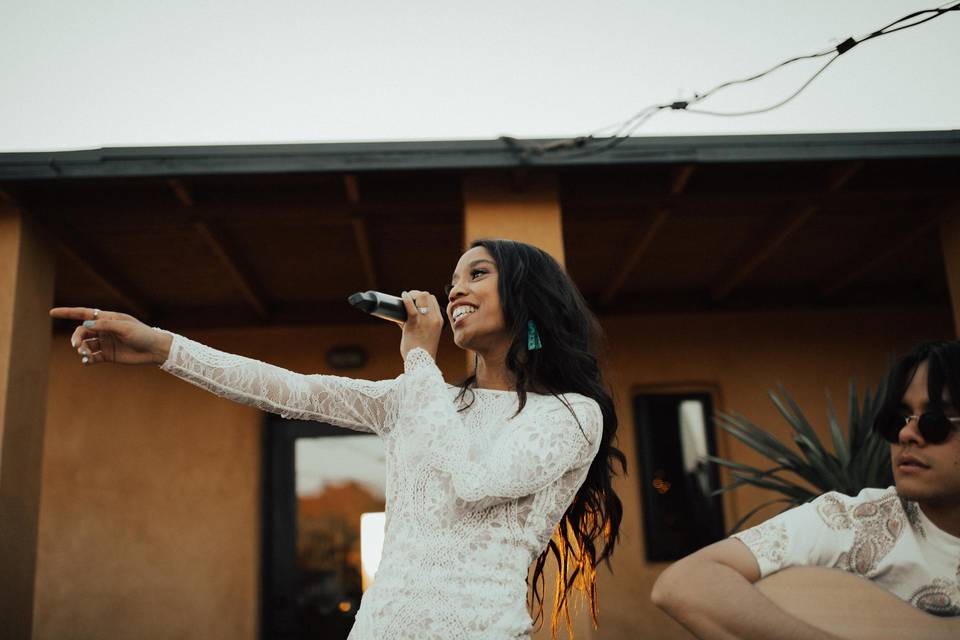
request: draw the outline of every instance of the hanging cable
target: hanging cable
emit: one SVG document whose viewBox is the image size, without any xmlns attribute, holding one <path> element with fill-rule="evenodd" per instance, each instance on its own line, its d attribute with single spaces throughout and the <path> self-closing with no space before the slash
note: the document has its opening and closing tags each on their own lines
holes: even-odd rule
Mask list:
<svg viewBox="0 0 960 640">
<path fill-rule="evenodd" d="M 609 150 L 621 144 L 656 114 L 667 109 L 704 115 L 724 117 L 737 117 L 765 113 L 782 107 L 797 97 L 842 55 L 859 44 L 900 31 L 918 26 L 952 11 L 960 11 L 960 0 L 953 0 L 934 8 L 919 10 L 902 17 L 879 29 L 858 38 L 849 37 L 838 45 L 818 52 L 793 57 L 748 77 L 724 82 L 703 93 L 694 94 L 691 98 L 647 106 L 626 120 L 602 127 L 586 135 L 558 140 L 543 144 L 531 144 L 509 136 L 502 136 L 501 140 L 523 159 L 548 153 L 564 153 L 565 158 L 578 158 L 598 154 Z M 792 94 L 774 104 L 763 107 L 731 112 L 710 110 L 691 107 L 727 88 L 756 81 L 776 71 L 796 62 L 832 55 L 824 64 Z M 615 129 L 611 135 L 600 137 L 600 133 L 609 129 Z"/>
</svg>

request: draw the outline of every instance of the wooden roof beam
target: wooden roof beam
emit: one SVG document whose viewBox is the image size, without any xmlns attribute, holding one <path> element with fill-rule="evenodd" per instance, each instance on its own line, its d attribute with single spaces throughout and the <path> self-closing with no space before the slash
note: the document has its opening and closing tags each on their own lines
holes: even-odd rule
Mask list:
<svg viewBox="0 0 960 640">
<path fill-rule="evenodd" d="M 154 316 L 149 305 L 142 301 L 141 297 L 134 293 L 131 286 L 123 282 L 107 265 L 106 261 L 88 246 L 80 248 L 76 240 L 78 235 L 72 227 L 65 223 L 55 225 L 42 216 L 33 216 L 41 233 L 54 248 L 77 264 L 99 287 L 118 300 L 124 308 L 145 323 L 149 323 Z M 27 209 L 8 191 L 0 190 L 0 200 L 4 200 L 22 211 Z"/>
<path fill-rule="evenodd" d="M 201 237 L 227 272 L 230 278 L 246 301 L 254 310 L 261 320 L 266 320 L 269 316 L 269 310 L 264 296 L 256 285 L 248 270 L 241 266 L 242 262 L 231 248 L 222 233 L 211 222 L 196 218 L 193 223 L 193 228 Z M 177 178 L 169 178 L 166 182 L 182 206 L 186 208 L 193 208 L 196 203 L 193 194 L 183 181 Z"/>
<path fill-rule="evenodd" d="M 600 304 L 605 307 L 609 305 L 620 291 L 629 276 L 652 244 L 661 228 L 670 216 L 670 209 L 660 209 L 654 215 L 650 223 L 637 239 L 632 249 L 622 263 L 618 271 L 601 294 L 600 299 Z"/>
<path fill-rule="evenodd" d="M 350 208 L 350 216 L 356 244 L 366 280 L 368 288 L 374 290 L 378 289 L 378 280 L 369 240 L 368 230 L 365 217 L 360 210 L 360 194 L 357 176 L 350 174 L 343 175 L 343 181 L 346 198 Z"/>
<path fill-rule="evenodd" d="M 858 160 L 841 165 L 838 167 L 828 181 L 827 192 L 834 193 L 839 191 L 845 186 L 861 171 L 865 164 L 864 160 Z"/>
<path fill-rule="evenodd" d="M 757 244 L 747 258 L 728 271 L 728 275 L 711 289 L 711 299 L 715 302 L 721 301 L 725 298 L 752 273 L 762 264 L 768 260 L 806 221 L 821 209 L 816 205 L 809 205 L 790 215 L 786 216 L 782 223 Z"/>
<path fill-rule="evenodd" d="M 599 300 L 602 306 L 608 306 L 613 300 L 621 289 L 628 278 L 654 241 L 658 232 L 668 219 L 671 213 L 669 208 L 661 208 L 655 213 L 651 222 L 640 235 L 618 271 L 602 293 Z M 680 195 L 686 188 L 695 170 L 695 164 L 686 164 L 679 169 L 674 176 L 670 190 L 672 196 Z"/>
<path fill-rule="evenodd" d="M 247 302 L 256 312 L 259 317 L 264 320 L 269 317 L 269 311 L 264 297 L 261 293 L 246 269 L 242 267 L 240 261 L 220 231 L 209 222 L 199 219 L 194 221 L 193 226 L 195 230 L 203 239 L 225 268 L 235 286 L 236 286 Z"/>
<path fill-rule="evenodd" d="M 684 193 L 696 169 L 696 165 L 692 164 L 686 164 L 679 168 L 675 174 L 671 185 L 670 194 L 675 196 Z"/>
<path fill-rule="evenodd" d="M 121 302 L 124 308 L 128 310 L 140 320 L 148 324 L 153 316 L 150 307 L 131 291 L 131 287 L 123 282 L 106 266 L 106 262 L 88 247 L 80 248 L 73 239 L 77 236 L 70 228 L 56 227 L 41 222 L 40 227 L 50 242 L 62 253 L 79 265 L 98 285 L 112 296 Z"/>
<path fill-rule="evenodd" d="M 816 204 L 827 206 L 860 206 L 864 204 L 881 203 L 914 202 L 918 199 L 943 200 L 955 196 L 956 191 L 946 188 L 907 187 L 848 191 L 841 189 L 831 192 L 828 188 L 817 191 L 772 191 L 768 192 L 740 191 L 723 193 L 701 191 L 674 196 L 666 194 L 619 194 L 598 190 L 592 193 L 564 194 L 564 209 L 591 208 L 615 209 L 640 205 L 653 208 L 682 205 L 692 208 L 702 208 L 720 206 L 736 207 L 745 204 L 754 206 L 777 207 L 791 204 L 798 205 Z"/>
<path fill-rule="evenodd" d="M 822 209 L 821 204 L 808 204 L 784 219 L 781 224 L 756 245 L 753 252 L 743 261 L 729 271 L 727 276 L 712 288 L 711 295 L 712 302 L 719 302 L 724 299 L 751 274 L 764 263 L 795 233 L 812 217 Z M 841 165 L 827 181 L 826 192 L 835 193 L 841 190 L 863 167 L 864 161 L 856 161 Z"/>
<path fill-rule="evenodd" d="M 345 174 L 343 177 L 343 183 L 347 202 L 352 206 L 358 206 L 359 204 L 360 198 L 357 175 Z"/>
<path fill-rule="evenodd" d="M 355 239 L 366 279 L 369 289 L 374 290 L 378 289 L 378 283 L 367 231 L 366 222 L 363 216 L 358 213 L 353 217 L 352 222 Z"/>
<path fill-rule="evenodd" d="M 171 189 L 179 202 L 186 208 L 192 208 L 195 204 L 195 200 L 192 193 L 183 182 L 183 181 L 177 178 L 172 178 L 165 180 Z"/>
<path fill-rule="evenodd" d="M 915 226 L 901 237 L 899 241 L 891 245 L 884 251 L 872 254 L 857 261 L 857 266 L 846 273 L 838 277 L 830 284 L 821 289 L 821 294 L 825 297 L 830 297 L 853 284 L 864 276 L 890 260 L 909 246 L 924 236 L 938 229 L 944 219 L 950 216 L 960 215 L 960 201 L 956 201 L 946 208 L 942 213 L 934 215 Z"/>
</svg>

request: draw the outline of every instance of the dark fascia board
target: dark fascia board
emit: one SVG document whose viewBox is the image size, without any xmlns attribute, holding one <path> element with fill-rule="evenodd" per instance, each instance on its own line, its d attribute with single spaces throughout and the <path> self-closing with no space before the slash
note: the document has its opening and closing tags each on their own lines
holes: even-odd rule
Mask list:
<svg viewBox="0 0 960 640">
<path fill-rule="evenodd" d="M 404 170 L 467 170 L 530 167 L 575 167 L 662 163 L 704 163 L 960 157 L 960 130 L 941 131 L 660 137 L 633 137 L 602 153 L 583 155 L 581 151 L 557 152 L 539 155 L 518 153 L 518 145 L 547 145 L 553 140 L 521 140 L 511 144 L 504 140 L 462 141 L 438 141 L 116 148 L 77 151 L 14 153 L 0 154 L 0 179 L 36 179 L 233 174 L 393 171 Z"/>
</svg>

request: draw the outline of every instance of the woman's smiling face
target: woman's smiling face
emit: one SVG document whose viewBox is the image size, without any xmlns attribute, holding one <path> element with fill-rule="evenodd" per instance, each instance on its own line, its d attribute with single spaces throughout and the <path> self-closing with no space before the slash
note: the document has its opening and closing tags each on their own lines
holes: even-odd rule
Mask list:
<svg viewBox="0 0 960 640">
<path fill-rule="evenodd" d="M 448 295 L 447 314 L 453 332 L 454 342 L 461 348 L 484 352 L 501 347 L 505 350 L 510 346 L 511 338 L 506 329 L 498 290 L 499 274 L 494 259 L 485 247 L 479 246 L 470 249 L 462 255 L 452 276 Z"/>
</svg>

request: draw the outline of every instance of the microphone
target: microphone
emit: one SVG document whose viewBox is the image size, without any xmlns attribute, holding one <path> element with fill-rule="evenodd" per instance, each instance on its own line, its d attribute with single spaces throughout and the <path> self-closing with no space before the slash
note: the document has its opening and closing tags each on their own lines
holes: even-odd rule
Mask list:
<svg viewBox="0 0 960 640">
<path fill-rule="evenodd" d="M 402 298 L 375 291 L 366 291 L 352 294 L 348 298 L 348 302 L 354 307 L 364 312 L 383 319 L 398 322 L 406 322 L 407 314 Z"/>
</svg>

